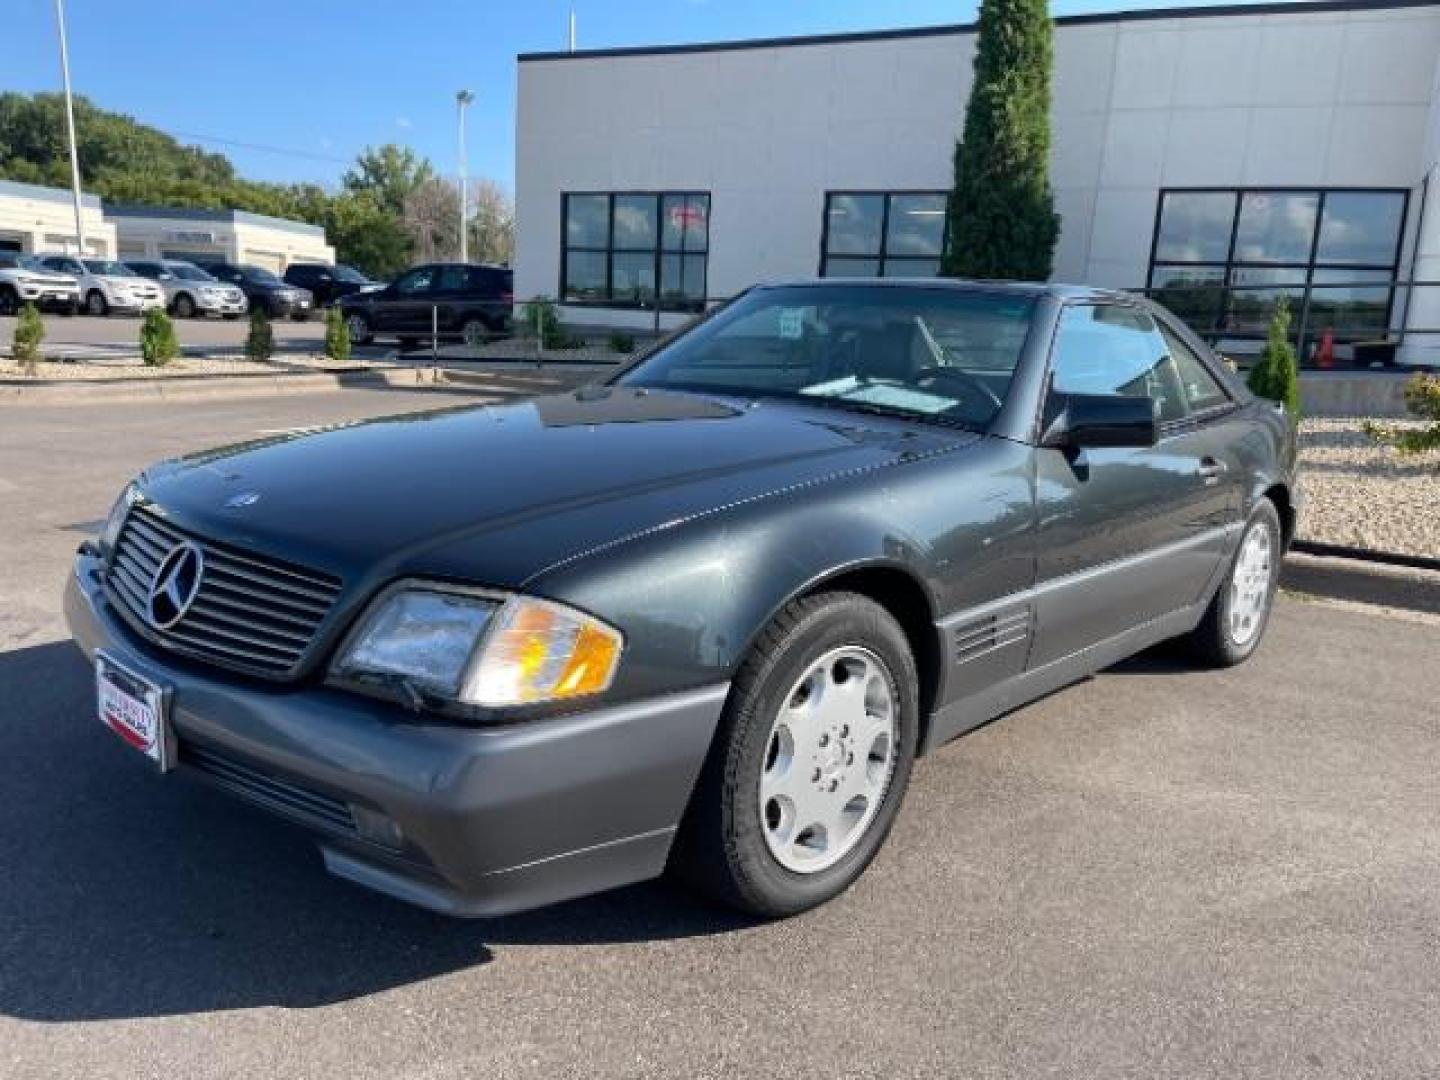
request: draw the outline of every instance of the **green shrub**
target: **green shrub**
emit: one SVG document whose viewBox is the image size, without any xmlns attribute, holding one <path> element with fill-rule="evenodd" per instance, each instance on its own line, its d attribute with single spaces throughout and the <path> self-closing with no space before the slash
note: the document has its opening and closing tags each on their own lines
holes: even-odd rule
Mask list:
<svg viewBox="0 0 1440 1080">
<path fill-rule="evenodd" d="M 273 332 L 269 317 L 262 308 L 256 307 L 251 310 L 249 320 L 249 329 L 245 344 L 245 354 L 250 361 L 258 363 L 268 362 L 273 354 Z"/>
<path fill-rule="evenodd" d="M 1259 396 L 1281 403 L 1297 422 L 1300 415 L 1300 399 L 1298 379 L 1298 363 L 1295 351 L 1288 340 L 1291 320 L 1288 302 L 1283 296 L 1277 304 L 1269 327 L 1266 345 L 1248 375 L 1247 383 L 1252 392 Z"/>
<path fill-rule="evenodd" d="M 44 326 L 39 314 L 33 304 L 26 303 L 21 309 L 15 327 L 12 348 L 12 357 L 27 375 L 32 376 L 37 375 L 37 366 L 41 356 L 39 347 L 44 337 Z"/>
<path fill-rule="evenodd" d="M 330 307 L 326 314 L 325 355 L 336 362 L 344 363 L 350 359 L 351 351 L 351 343 L 347 325 L 338 304 Z"/>
<path fill-rule="evenodd" d="M 629 354 L 634 352 L 636 347 L 636 340 L 632 335 L 617 330 L 609 335 L 609 347 L 614 353 Z"/>
<path fill-rule="evenodd" d="M 141 325 L 139 339 L 141 354 L 145 364 L 152 366 L 165 366 L 179 355 L 179 345 L 173 322 L 163 309 L 155 308 L 147 311 Z"/>
<path fill-rule="evenodd" d="M 1046 0 L 982 0 L 979 9 L 973 85 L 965 112 L 962 136 L 953 153 L 954 184 L 948 202 L 947 240 L 941 265 L 944 276 L 1045 281 L 1050 275 L 1060 225 L 1048 176 L 1053 29 Z"/>
<path fill-rule="evenodd" d="M 1431 426 L 1417 430 L 1404 430 L 1367 421 L 1363 428 L 1372 438 L 1396 448 L 1402 455 L 1413 456 L 1440 449 L 1440 375 L 1417 373 L 1407 382 L 1404 393 L 1407 410 L 1418 419 L 1429 421 Z"/>
</svg>

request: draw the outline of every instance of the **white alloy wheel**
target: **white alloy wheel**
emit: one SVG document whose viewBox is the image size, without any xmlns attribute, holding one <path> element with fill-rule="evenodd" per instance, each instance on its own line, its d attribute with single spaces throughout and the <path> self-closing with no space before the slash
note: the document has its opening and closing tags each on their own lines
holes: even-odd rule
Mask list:
<svg viewBox="0 0 1440 1080">
<path fill-rule="evenodd" d="M 771 854 L 786 870 L 811 875 L 835 865 L 862 839 L 883 802 L 896 762 L 897 705 L 891 693 L 891 674 L 874 652 L 848 645 L 828 652 L 809 666 L 787 695 L 771 727 L 758 794 L 764 839 Z"/>
<path fill-rule="evenodd" d="M 1263 624 L 1270 599 L 1272 574 L 1273 544 L 1270 531 L 1262 521 L 1252 523 L 1244 539 L 1231 576 L 1228 609 L 1228 631 L 1235 644 L 1244 648 L 1254 638 Z"/>
</svg>

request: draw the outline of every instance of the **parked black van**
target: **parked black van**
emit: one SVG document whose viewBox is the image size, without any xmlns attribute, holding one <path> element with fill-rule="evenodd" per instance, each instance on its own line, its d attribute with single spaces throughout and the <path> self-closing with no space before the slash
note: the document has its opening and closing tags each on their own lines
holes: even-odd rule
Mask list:
<svg viewBox="0 0 1440 1080">
<path fill-rule="evenodd" d="M 327 307 L 337 302 L 341 297 L 367 291 L 375 291 L 384 287 L 354 268 L 345 264 L 293 263 L 286 269 L 282 279 L 288 284 L 308 291 L 312 294 L 316 308 Z"/>
</svg>

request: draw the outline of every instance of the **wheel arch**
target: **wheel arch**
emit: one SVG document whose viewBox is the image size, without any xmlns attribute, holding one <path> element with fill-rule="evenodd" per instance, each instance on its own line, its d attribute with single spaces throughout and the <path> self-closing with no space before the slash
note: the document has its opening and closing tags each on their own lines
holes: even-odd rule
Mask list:
<svg viewBox="0 0 1440 1080">
<path fill-rule="evenodd" d="M 896 620 L 909 643 L 919 677 L 919 748 L 926 747 L 931 714 L 935 709 L 943 677 L 939 634 L 936 628 L 935 602 L 919 576 L 903 565 L 881 559 L 874 559 L 838 566 L 822 573 L 783 598 L 757 626 L 738 654 L 741 658 L 748 654 L 761 633 L 786 606 L 800 599 L 830 592 L 849 592 L 865 597 L 878 605 Z"/>
<path fill-rule="evenodd" d="M 1297 512 L 1290 487 L 1281 481 L 1269 485 L 1260 493 L 1260 497 L 1267 499 L 1275 506 L 1281 522 L 1282 534 L 1282 548 L 1287 551 L 1294 538 L 1297 526 Z"/>
</svg>

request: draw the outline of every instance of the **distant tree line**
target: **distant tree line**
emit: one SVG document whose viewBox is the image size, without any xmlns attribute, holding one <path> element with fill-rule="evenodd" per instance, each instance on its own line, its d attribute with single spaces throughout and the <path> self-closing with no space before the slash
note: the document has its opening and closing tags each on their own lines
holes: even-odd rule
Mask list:
<svg viewBox="0 0 1440 1080">
<path fill-rule="evenodd" d="M 406 148 L 391 143 L 361 152 L 335 192 L 313 183 L 269 183 L 242 178 L 226 156 L 183 144 L 166 133 L 77 97 L 74 104 L 80 166 L 84 190 L 111 201 L 212 209 L 238 209 L 322 225 L 340 260 L 381 279 L 392 276 L 418 260 L 454 258 L 458 253 L 459 195 L 453 182 L 437 174 L 429 161 Z M 59 94 L 27 94 L 0 92 L 0 178 L 65 188 L 70 181 L 62 98 Z M 467 199 L 470 258 L 480 261 L 509 262 L 513 255 L 513 206 L 506 192 L 491 180 L 473 181 Z"/>
</svg>

